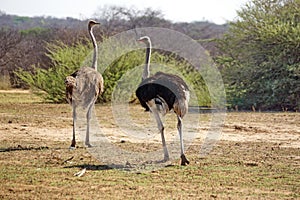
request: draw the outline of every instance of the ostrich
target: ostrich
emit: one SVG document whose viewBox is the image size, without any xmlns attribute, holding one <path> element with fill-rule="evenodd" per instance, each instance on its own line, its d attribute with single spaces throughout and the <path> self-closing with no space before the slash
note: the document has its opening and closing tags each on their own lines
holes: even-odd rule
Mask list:
<svg viewBox="0 0 300 200">
<path fill-rule="evenodd" d="M 169 160 L 169 156 L 165 140 L 164 133 L 164 126 L 160 117 L 160 112 L 163 116 L 167 113 L 173 109 L 177 117 L 178 122 L 177 127 L 180 139 L 181 155 L 181 165 L 189 164 L 189 162 L 185 156 L 184 151 L 184 147 L 182 133 L 182 119 L 188 110 L 189 92 L 188 86 L 183 80 L 183 79 L 176 75 L 159 72 L 152 76 L 150 76 L 150 72 L 151 42 L 150 38 L 148 36 L 144 36 L 137 40 L 145 43 L 147 47 L 146 50 L 146 60 L 142 77 L 142 81 L 138 87 L 136 91 L 136 95 L 139 100 L 141 105 L 148 111 L 150 110 L 153 114 L 156 120 L 158 128 L 161 134 L 163 150 L 164 150 L 164 161 Z"/>
<path fill-rule="evenodd" d="M 99 94 L 103 93 L 103 78 L 101 74 L 97 70 L 97 63 L 98 53 L 97 44 L 94 36 L 92 30 L 95 25 L 99 25 L 100 23 L 90 20 L 88 23 L 88 31 L 93 44 L 94 49 L 92 67 L 83 67 L 70 75 L 66 77 L 65 81 L 66 87 L 66 98 L 69 103 L 72 107 L 73 113 L 73 135 L 72 142 L 70 147 L 71 149 L 75 148 L 76 142 L 75 138 L 76 120 L 76 107 L 81 106 L 85 109 L 87 109 L 86 117 L 87 119 L 87 123 L 85 143 L 86 146 L 91 147 L 89 140 L 89 133 L 91 114 L 95 103 L 97 99 Z"/>
</svg>

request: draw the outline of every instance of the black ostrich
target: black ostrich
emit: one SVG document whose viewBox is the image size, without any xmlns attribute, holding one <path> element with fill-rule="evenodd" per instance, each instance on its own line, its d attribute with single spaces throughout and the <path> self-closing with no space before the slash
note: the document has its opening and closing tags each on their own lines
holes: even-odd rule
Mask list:
<svg viewBox="0 0 300 200">
<path fill-rule="evenodd" d="M 181 165 L 189 164 L 189 162 L 185 156 L 184 151 L 184 147 L 182 133 L 182 119 L 188 111 L 189 89 L 186 83 L 178 76 L 161 72 L 158 72 L 154 75 L 150 77 L 149 66 L 150 68 L 151 46 L 151 41 L 148 36 L 144 36 L 137 40 L 143 42 L 147 45 L 146 54 L 146 61 L 144 69 L 142 76 L 142 81 L 136 91 L 136 95 L 140 102 L 143 107 L 148 111 L 150 110 L 153 114 L 156 120 L 159 130 L 161 134 L 162 142 L 164 153 L 164 161 L 169 160 L 169 155 L 166 144 L 164 134 L 164 126 L 160 117 L 159 113 L 164 115 L 173 109 L 176 114 L 178 120 L 177 127 L 180 139 L 181 155 Z"/>
</svg>

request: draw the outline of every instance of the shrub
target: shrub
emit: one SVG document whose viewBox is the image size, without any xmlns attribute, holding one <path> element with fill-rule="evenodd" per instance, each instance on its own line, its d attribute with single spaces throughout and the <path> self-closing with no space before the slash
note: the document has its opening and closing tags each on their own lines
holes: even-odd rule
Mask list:
<svg viewBox="0 0 300 200">
<path fill-rule="evenodd" d="M 33 66 L 34 70 L 34 73 L 28 72 L 21 69 L 15 72 L 18 77 L 27 84 L 36 93 L 42 96 L 47 102 L 60 103 L 65 102 L 65 88 L 64 81 L 65 77 L 77 70 L 84 65 L 89 66 L 92 59 L 86 59 L 91 57 L 91 45 L 86 45 L 82 42 L 72 46 L 68 46 L 62 43 L 48 44 L 48 53 L 47 55 L 51 60 L 54 66 L 47 69 L 42 69 L 38 66 Z M 122 86 L 124 90 L 119 92 L 128 92 L 132 93 L 132 98 L 127 101 L 134 99 L 134 92 L 141 79 L 141 74 L 145 58 L 144 49 L 132 51 L 127 53 L 121 54 L 121 56 L 114 59 L 112 63 L 106 63 L 107 57 L 114 56 L 110 54 L 111 47 L 102 47 L 99 52 L 98 70 L 102 73 L 104 80 L 104 92 L 99 98 L 99 102 L 111 102 L 113 94 L 117 84 L 121 83 L 117 81 L 123 81 Z M 161 53 L 154 51 L 151 60 L 151 73 L 153 74 L 157 71 L 164 71 L 180 75 L 186 80 L 193 90 L 194 96 L 192 103 L 195 105 L 210 106 L 210 97 L 206 86 L 199 72 L 185 61 L 169 54 L 162 55 Z M 122 79 L 123 75 L 130 76 L 130 79 Z"/>
<path fill-rule="evenodd" d="M 46 69 L 39 68 L 39 65 L 31 67 L 34 68 L 33 73 L 26 71 L 21 68 L 14 73 L 23 81 L 33 90 L 35 94 L 42 96 L 44 100 L 48 102 L 59 103 L 65 102 L 65 88 L 64 81 L 65 77 L 77 70 L 79 65 L 80 67 L 83 59 L 88 55 L 90 51 L 90 47 L 83 44 L 79 42 L 73 46 L 68 46 L 60 42 L 53 44 L 48 44 L 48 53 L 47 55 L 51 60 L 54 66 Z"/>
<path fill-rule="evenodd" d="M 296 110 L 300 108 L 300 84 L 299 80 L 300 76 L 300 51 L 299 47 L 300 43 L 300 14 L 300 2 L 293 0 L 253 0 L 247 3 L 243 9 L 238 12 L 238 21 L 230 23 L 229 31 L 219 43 L 220 46 L 224 53 L 221 57 L 217 58 L 217 62 L 224 66 L 222 71 L 227 88 L 228 101 L 233 106 L 237 105 L 242 108 L 249 109 L 254 106 L 260 109 L 271 110 L 279 110 L 283 109 Z"/>
</svg>

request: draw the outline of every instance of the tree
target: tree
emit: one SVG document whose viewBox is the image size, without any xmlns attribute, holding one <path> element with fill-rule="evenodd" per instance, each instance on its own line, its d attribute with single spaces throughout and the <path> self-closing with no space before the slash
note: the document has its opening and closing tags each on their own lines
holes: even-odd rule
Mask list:
<svg viewBox="0 0 300 200">
<path fill-rule="evenodd" d="M 105 6 L 103 7 L 99 7 L 98 11 L 94 15 L 101 23 L 101 28 L 105 35 L 108 36 L 127 30 L 137 27 L 150 27 L 154 26 L 161 27 L 171 27 L 172 23 L 164 19 L 161 11 L 150 9 L 152 8 L 147 8 L 143 10 L 138 10 L 132 7 L 131 8 L 116 6 Z"/>
<path fill-rule="evenodd" d="M 223 50 L 223 55 L 216 58 L 216 60 L 222 67 L 222 71 L 227 91 L 228 101 L 232 106 L 237 105 L 246 109 L 250 109 L 252 105 L 261 109 L 290 109 L 288 110 L 300 109 L 300 34 L 300 1 L 296 0 L 252 0 L 239 11 L 237 21 L 230 23 L 229 30 L 222 39 L 218 41 L 219 47 Z"/>
<path fill-rule="evenodd" d="M 0 74 L 4 70 L 10 71 L 4 66 L 6 66 L 11 62 L 17 57 L 16 46 L 20 43 L 22 39 L 21 35 L 17 30 L 5 28 L 1 28 L 0 31 L 0 39 L 1 43 L 0 50 Z"/>
</svg>

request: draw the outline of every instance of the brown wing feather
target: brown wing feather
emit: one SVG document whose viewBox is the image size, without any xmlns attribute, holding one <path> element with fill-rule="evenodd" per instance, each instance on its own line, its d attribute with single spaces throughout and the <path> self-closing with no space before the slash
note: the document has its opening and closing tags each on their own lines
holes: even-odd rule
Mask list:
<svg viewBox="0 0 300 200">
<path fill-rule="evenodd" d="M 95 102 L 99 94 L 102 94 L 104 89 L 103 82 L 103 78 L 101 74 L 93 69 L 89 67 L 83 67 L 69 76 L 67 76 L 65 81 L 66 87 L 66 95 L 67 101 L 71 104 L 75 99 L 76 103 L 76 104 L 80 105 L 84 108 Z"/>
<path fill-rule="evenodd" d="M 67 76 L 65 80 L 66 92 L 66 99 L 70 105 L 71 103 L 72 105 L 72 100 L 73 90 L 76 86 L 76 79 L 72 76 Z"/>
</svg>

